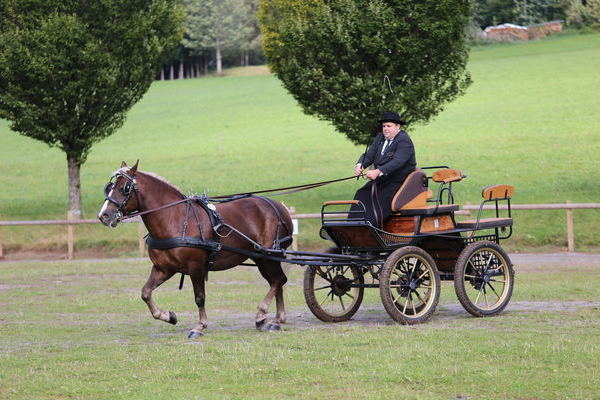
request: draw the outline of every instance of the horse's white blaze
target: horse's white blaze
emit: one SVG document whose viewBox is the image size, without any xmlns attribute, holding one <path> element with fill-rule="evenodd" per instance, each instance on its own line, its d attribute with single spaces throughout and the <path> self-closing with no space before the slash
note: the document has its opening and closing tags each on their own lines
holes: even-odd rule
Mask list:
<svg viewBox="0 0 600 400">
<path fill-rule="evenodd" d="M 105 200 L 101 209 L 99 213 L 98 212 L 98 217 L 101 218 L 102 216 L 106 211 L 110 203 L 108 200 Z M 108 193 L 107 197 L 111 197 L 113 193 L 114 189 L 110 189 L 112 190 Z"/>
<path fill-rule="evenodd" d="M 106 199 L 101 209 L 99 212 L 98 216 L 100 217 L 104 214 L 108 207 L 109 203 L 108 199 L 107 201 Z"/>
</svg>

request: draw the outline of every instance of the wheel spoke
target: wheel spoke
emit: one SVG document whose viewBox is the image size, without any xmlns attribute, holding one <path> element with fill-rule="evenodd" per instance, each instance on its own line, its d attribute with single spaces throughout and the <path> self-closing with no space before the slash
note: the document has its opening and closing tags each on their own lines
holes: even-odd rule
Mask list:
<svg viewBox="0 0 600 400">
<path fill-rule="evenodd" d="M 416 279 L 421 280 L 422 278 L 422 277 L 426 275 L 426 273 L 427 275 L 429 271 L 427 269 Z"/>
<path fill-rule="evenodd" d="M 320 290 L 327 289 L 331 289 L 331 285 L 326 285 L 328 286 L 324 286 L 317 288 L 314 289 L 315 291 Z"/>
<path fill-rule="evenodd" d="M 355 298 L 354 296 L 349 293 L 351 292 L 347 292 L 343 295 L 350 297 L 353 301 Z"/>
<path fill-rule="evenodd" d="M 498 294 L 493 286 L 488 282 L 487 285 L 491 288 L 494 293 L 498 298 L 499 299 L 502 297 L 499 295 Z"/>
<path fill-rule="evenodd" d="M 414 302 L 412 298 L 412 294 L 409 295 L 409 296 L 411 304 L 412 304 L 413 314 L 414 315 L 416 315 L 417 314 L 416 309 Z"/>
<path fill-rule="evenodd" d="M 489 253 L 489 257 L 484 269 L 484 273 L 488 271 L 490 268 L 491 263 L 494 258 L 494 255 L 491 253 Z"/>
<path fill-rule="evenodd" d="M 424 304 L 426 304 L 426 301 L 422 299 L 422 298 L 419 293 L 415 290 L 415 293 L 418 299 Z"/>
<path fill-rule="evenodd" d="M 489 304 L 487 294 L 487 292 L 485 288 L 485 283 L 482 287 L 482 292 L 484 293 L 484 297 L 486 306 L 487 307 L 489 308 Z"/>
<path fill-rule="evenodd" d="M 343 300 L 341 296 L 339 296 L 340 303 L 342 307 L 342 311 L 343 309 L 345 312 L 346 308 L 344 304 Z"/>
<path fill-rule="evenodd" d="M 328 300 L 330 295 L 333 295 L 333 291 L 330 291 L 323 299 L 319 304 L 321 307 L 325 301 Z"/>
<path fill-rule="evenodd" d="M 399 302 L 398 301 L 402 296 L 401 292 L 399 295 L 398 293 L 398 296 L 393 299 L 394 304 L 395 303 Z"/>
<path fill-rule="evenodd" d="M 468 260 L 468 263 L 471 267 L 475 273 L 480 274 L 481 272 L 477 266 L 476 263 L 473 262 L 473 258 L 476 258 L 474 257 L 476 256 L 472 257 Z M 465 269 L 466 271 L 466 268 Z"/>
<path fill-rule="evenodd" d="M 479 299 L 481 294 L 481 291 L 479 290 L 477 290 L 478 293 L 475 301 L 474 304 L 477 305 Z"/>
<path fill-rule="evenodd" d="M 404 307 L 402 313 L 402 314 L 406 315 L 406 309 L 408 305 L 408 297 L 407 300 L 404 305 Z"/>
<path fill-rule="evenodd" d="M 411 273 L 409 277 L 409 281 L 410 281 L 414 278 L 413 277 L 416 269 L 417 263 L 421 260 L 415 259 L 415 261 L 412 267 Z"/>
</svg>

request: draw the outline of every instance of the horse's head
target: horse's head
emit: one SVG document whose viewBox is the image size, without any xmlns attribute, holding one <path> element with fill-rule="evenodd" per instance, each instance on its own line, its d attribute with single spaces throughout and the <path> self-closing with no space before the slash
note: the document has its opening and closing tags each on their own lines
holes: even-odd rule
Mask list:
<svg viewBox="0 0 600 400">
<path fill-rule="evenodd" d="M 129 167 L 123 161 L 120 169 L 114 173 L 104 188 L 105 201 L 98 215 L 98 217 L 103 224 L 110 227 L 116 227 L 119 222 L 126 216 L 134 212 L 138 209 L 138 201 L 136 176 L 139 159 L 134 166 Z"/>
</svg>

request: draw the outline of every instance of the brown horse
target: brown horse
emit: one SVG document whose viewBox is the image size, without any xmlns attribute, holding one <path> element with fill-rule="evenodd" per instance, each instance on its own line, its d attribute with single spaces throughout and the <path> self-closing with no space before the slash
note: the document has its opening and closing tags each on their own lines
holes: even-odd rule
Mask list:
<svg viewBox="0 0 600 400">
<path fill-rule="evenodd" d="M 199 312 L 199 323 L 191 330 L 188 337 L 194 338 L 202 335 L 207 323 L 205 308 L 205 280 L 210 265 L 210 271 L 221 271 L 235 267 L 249 258 L 255 262 L 261 275 L 268 281 L 270 288 L 260 304 L 255 319 L 256 328 L 260 329 L 265 326 L 269 304 L 274 296 L 276 301 L 276 316 L 267 326 L 269 331 L 278 330 L 285 321 L 283 286 L 287 280 L 279 261 L 268 257 L 262 257 L 256 252 L 257 244 L 266 248 L 279 247 L 284 250 L 291 243 L 292 223 L 287 209 L 280 203 L 257 196 L 251 196 L 215 205 L 205 202 L 203 207 L 198 198 L 188 198 L 176 187 L 157 175 L 137 170 L 138 163 L 129 168 L 123 161 L 120 169 L 115 172 L 105 189 L 106 199 L 98 215 L 101 222 L 113 228 L 123 219 L 136 214 L 140 214 L 150 236 L 157 240 L 182 237 L 195 238 L 212 243 L 219 242 L 223 245 L 218 252 L 196 247 L 177 247 L 165 249 L 149 248 L 149 256 L 153 264 L 150 275 L 142 290 L 142 297 L 154 318 L 173 324 L 177 323 L 176 314 L 162 310 L 152 300 L 152 291 L 177 273 L 188 274 L 191 279 Z M 220 216 L 224 229 L 214 229 L 214 218 L 209 217 L 210 210 L 216 210 L 215 215 Z M 240 249 L 242 253 L 238 253 L 233 249 Z"/>
</svg>

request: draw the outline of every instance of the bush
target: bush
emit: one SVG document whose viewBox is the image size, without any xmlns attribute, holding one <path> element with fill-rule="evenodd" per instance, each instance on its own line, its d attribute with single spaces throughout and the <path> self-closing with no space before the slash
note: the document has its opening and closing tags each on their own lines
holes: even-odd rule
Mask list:
<svg viewBox="0 0 600 400">
<path fill-rule="evenodd" d="M 577 28 L 587 28 L 600 29 L 600 0 L 587 0 L 585 5 L 579 0 L 572 0 L 567 11 L 567 22 L 570 27 Z"/>
</svg>

